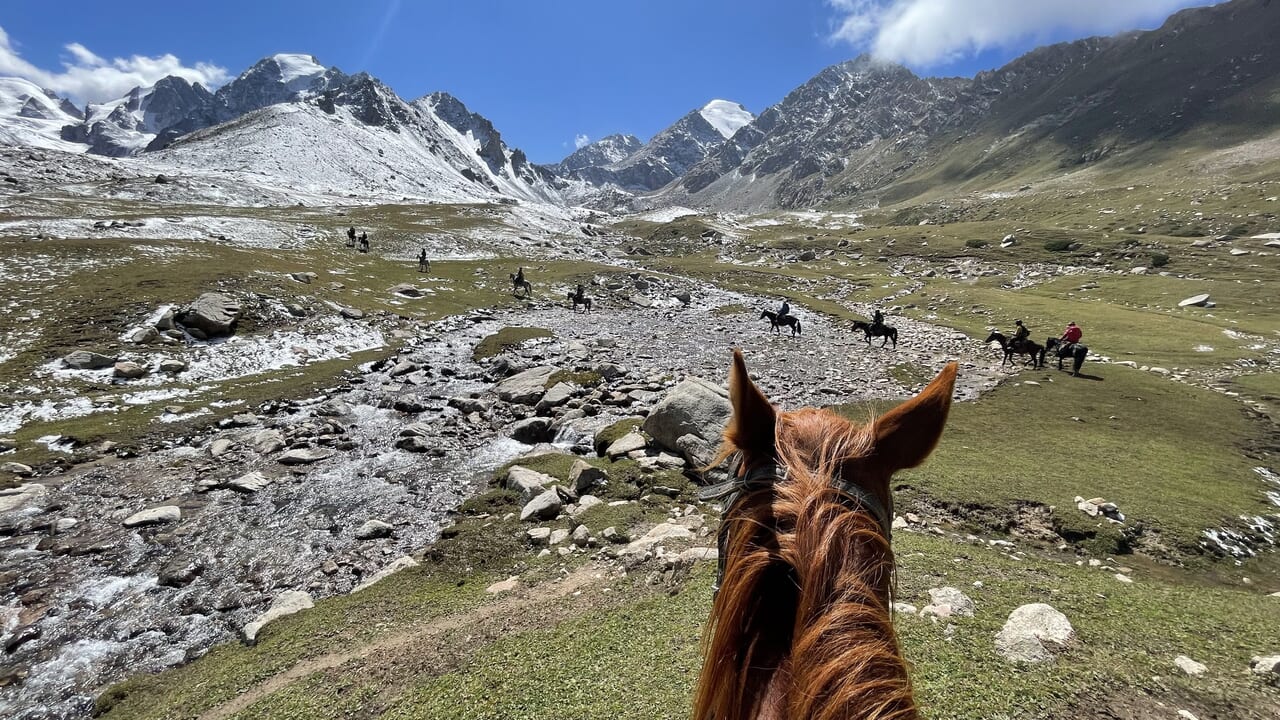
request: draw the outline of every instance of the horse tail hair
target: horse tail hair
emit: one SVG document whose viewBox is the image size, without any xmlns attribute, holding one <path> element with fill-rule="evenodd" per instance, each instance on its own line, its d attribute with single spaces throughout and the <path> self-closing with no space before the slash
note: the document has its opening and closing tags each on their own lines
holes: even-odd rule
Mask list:
<svg viewBox="0 0 1280 720">
<path fill-rule="evenodd" d="M 796 327 L 796 330 L 797 334 L 802 334 L 802 329 L 801 322 L 797 319 L 795 323 Z"/>
</svg>

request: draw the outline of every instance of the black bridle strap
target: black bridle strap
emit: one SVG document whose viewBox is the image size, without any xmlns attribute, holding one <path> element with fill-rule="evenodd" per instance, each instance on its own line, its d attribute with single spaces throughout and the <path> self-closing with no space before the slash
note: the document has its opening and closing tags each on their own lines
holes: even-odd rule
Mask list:
<svg viewBox="0 0 1280 720">
<path fill-rule="evenodd" d="M 787 478 L 786 467 L 771 463 L 757 467 L 740 476 L 736 476 L 727 481 L 706 487 L 699 491 L 698 499 L 702 501 L 723 500 L 722 521 L 717 535 L 718 553 L 718 574 L 712 591 L 718 591 L 723 579 L 726 562 L 725 554 L 729 519 L 733 509 L 744 493 L 766 489 Z M 891 540 L 892 522 L 891 509 L 887 509 L 881 501 L 860 485 L 846 481 L 842 478 L 833 478 L 831 485 L 849 501 L 844 503 L 851 511 L 863 511 L 871 515 L 880 526 L 886 540 Z"/>
</svg>

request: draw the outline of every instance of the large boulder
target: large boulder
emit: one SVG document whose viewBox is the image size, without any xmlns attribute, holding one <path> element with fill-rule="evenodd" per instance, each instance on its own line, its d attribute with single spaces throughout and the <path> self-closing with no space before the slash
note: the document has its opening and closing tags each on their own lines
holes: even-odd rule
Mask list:
<svg viewBox="0 0 1280 720">
<path fill-rule="evenodd" d="M 193 327 L 206 337 L 213 337 L 231 335 L 234 331 L 235 324 L 242 315 L 242 307 L 238 301 L 222 293 L 204 293 L 178 316 L 178 322 L 190 331 Z"/>
<path fill-rule="evenodd" d="M 1013 611 L 995 640 L 995 648 L 999 654 L 1014 662 L 1031 663 L 1052 662 L 1055 658 L 1050 646 L 1065 647 L 1075 636 L 1071 623 L 1063 614 L 1047 604 L 1035 603 L 1021 606 Z"/>
<path fill-rule="evenodd" d="M 680 439 L 687 435 L 692 435 L 704 442 L 706 446 L 717 446 L 732 412 L 727 390 L 713 383 L 697 378 L 688 378 L 670 391 L 652 410 L 643 424 L 642 429 L 657 444 L 668 449 L 682 453 L 690 463 L 702 466 L 709 460 L 700 453 L 696 456 L 685 454 L 685 450 L 700 446 L 686 438 L 682 449 Z"/>
<path fill-rule="evenodd" d="M 531 445 L 552 440 L 551 430 L 552 420 L 546 417 L 532 417 L 518 421 L 512 425 L 509 431 L 509 436 L 516 441 Z"/>
<path fill-rule="evenodd" d="M 117 358 L 85 350 L 77 350 L 65 356 L 62 362 L 70 369 L 100 369 L 113 366 Z"/>
<path fill-rule="evenodd" d="M 124 520 L 122 525 L 129 528 L 176 522 L 181 519 L 181 509 L 176 506 L 162 506 L 134 513 Z"/>
<path fill-rule="evenodd" d="M 518 492 L 522 502 L 526 502 L 543 493 L 546 488 L 555 483 L 556 479 L 548 475 L 514 464 L 508 471 L 505 482 L 505 488 Z"/>
<path fill-rule="evenodd" d="M 555 518 L 560 512 L 563 506 L 558 492 L 553 488 L 545 491 L 526 503 L 520 512 L 520 520 L 523 521 L 532 519 L 547 520 Z"/>
<path fill-rule="evenodd" d="M 546 391 L 546 383 L 557 368 L 547 366 L 539 366 L 517 373 L 499 383 L 495 389 L 500 399 L 507 402 L 529 405 L 534 405 L 542 398 Z"/>
</svg>

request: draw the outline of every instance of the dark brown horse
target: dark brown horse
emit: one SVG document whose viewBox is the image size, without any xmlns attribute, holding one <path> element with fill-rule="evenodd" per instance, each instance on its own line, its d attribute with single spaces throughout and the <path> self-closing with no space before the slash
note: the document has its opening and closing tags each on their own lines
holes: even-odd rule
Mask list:
<svg viewBox="0 0 1280 720">
<path fill-rule="evenodd" d="M 882 324 L 876 324 L 863 321 L 854 321 L 852 326 L 854 331 L 864 331 L 867 343 L 870 344 L 873 337 L 883 337 L 881 347 L 883 347 L 891 340 L 895 349 L 897 341 L 897 332 L 895 327 Z"/>
<path fill-rule="evenodd" d="M 939 439 L 950 408 L 957 367 L 951 362 L 920 395 L 863 426 L 855 425 L 828 410 L 806 408 L 786 413 L 775 409 L 750 379 L 741 353 L 735 351 L 729 384 L 733 414 L 724 436 L 721 458 L 737 453 L 741 460 L 734 480 L 726 484 L 725 516 L 721 528 L 722 578 L 704 638 L 704 661 L 695 697 L 694 720 L 905 719 L 918 717 L 911 685 L 891 621 L 890 604 L 894 570 L 890 533 L 893 506 L 889 481 L 894 471 L 922 464 Z"/>
<path fill-rule="evenodd" d="M 996 340 L 1001 346 L 1005 356 L 1002 365 L 1013 364 L 1013 355 L 1026 355 L 1030 357 L 1033 369 L 1042 367 L 1042 355 L 1045 348 L 1029 338 L 1019 341 L 1010 341 L 1001 333 L 993 330 L 984 342 L 988 344 Z"/>
<path fill-rule="evenodd" d="M 1078 377 L 1080 373 L 1080 369 L 1088 354 L 1088 347 L 1080 343 L 1065 343 L 1059 338 L 1049 337 L 1046 342 L 1045 347 L 1040 356 L 1040 363 L 1043 367 L 1046 354 L 1052 352 L 1058 358 L 1057 369 L 1062 370 L 1063 359 L 1069 357 L 1073 359 L 1072 375 Z"/>
<path fill-rule="evenodd" d="M 769 319 L 772 331 L 779 332 L 781 327 L 786 326 L 791 328 L 791 333 L 793 337 L 801 334 L 801 324 L 798 318 L 789 314 L 783 316 L 768 310 L 763 310 L 759 319 Z"/>
</svg>

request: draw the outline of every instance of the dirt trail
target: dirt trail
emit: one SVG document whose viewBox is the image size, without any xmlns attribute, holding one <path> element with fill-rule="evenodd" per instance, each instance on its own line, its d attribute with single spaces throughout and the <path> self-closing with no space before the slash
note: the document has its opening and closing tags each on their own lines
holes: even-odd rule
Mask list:
<svg viewBox="0 0 1280 720">
<path fill-rule="evenodd" d="M 518 610 L 564 598 L 596 582 L 602 570 L 593 566 L 585 566 L 560 579 L 518 590 L 501 599 L 462 613 L 443 616 L 432 621 L 385 636 L 369 644 L 304 660 L 270 677 L 230 700 L 204 711 L 197 720 L 225 720 L 247 709 L 257 702 L 312 674 L 340 666 L 351 661 L 365 659 L 379 652 L 397 650 L 451 631 L 510 615 Z"/>
</svg>

